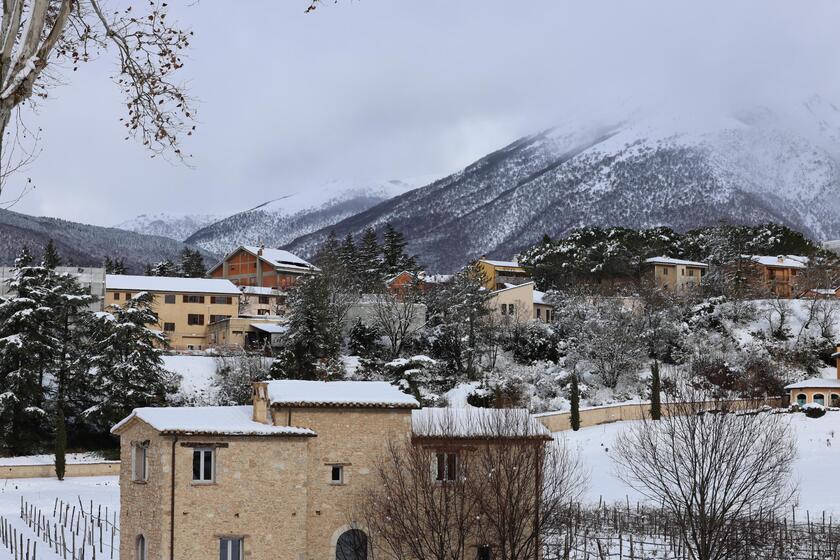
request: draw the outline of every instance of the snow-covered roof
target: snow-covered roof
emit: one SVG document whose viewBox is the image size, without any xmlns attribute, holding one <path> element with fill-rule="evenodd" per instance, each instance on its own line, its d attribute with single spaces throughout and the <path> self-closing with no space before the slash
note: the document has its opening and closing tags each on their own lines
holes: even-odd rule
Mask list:
<svg viewBox="0 0 840 560">
<path fill-rule="evenodd" d="M 315 432 L 307 428 L 283 426 L 275 426 L 254 421 L 252 418 L 253 410 L 252 406 L 209 406 L 207 407 L 180 407 L 138 408 L 112 428 L 111 432 L 116 433 L 130 421 L 135 418 L 142 420 L 163 434 L 229 435 L 234 436 L 316 436 Z"/>
<path fill-rule="evenodd" d="M 545 292 L 537 291 L 539 290 L 533 290 L 533 303 L 541 305 L 552 305 L 545 301 L 545 296 L 546 296 Z"/>
<path fill-rule="evenodd" d="M 463 408 L 426 408 L 412 411 L 412 434 L 418 437 L 447 438 L 551 438 L 550 431 L 525 409 L 498 409 L 476 408 L 469 405 Z"/>
<path fill-rule="evenodd" d="M 793 255 L 781 255 L 777 256 L 757 255 L 745 256 L 751 260 L 764 266 L 773 267 L 796 268 L 802 269 L 807 268 L 808 258 L 803 256 Z"/>
<path fill-rule="evenodd" d="M 503 284 L 507 287 L 501 289 L 492 291 L 492 294 L 498 294 L 498 293 L 516 289 L 524 287 L 529 286 L 533 287 L 535 284 L 534 280 L 529 282 L 527 282 L 520 284 L 511 284 L 507 283 Z"/>
<path fill-rule="evenodd" d="M 454 275 L 451 274 L 428 274 L 423 278 L 426 283 L 438 284 L 447 283 L 451 281 Z"/>
<path fill-rule="evenodd" d="M 270 334 L 279 334 L 284 333 L 288 330 L 288 326 L 271 323 L 251 323 L 250 326 L 254 328 Z"/>
<path fill-rule="evenodd" d="M 840 389 L 840 379 L 827 378 L 812 378 L 785 386 L 785 389 L 794 389 L 817 388 L 836 388 Z"/>
<path fill-rule="evenodd" d="M 273 405 L 300 407 L 311 406 L 361 407 L 410 408 L 419 408 L 419 401 L 387 382 L 365 381 L 333 381 L 275 380 L 266 382 L 269 402 Z"/>
<path fill-rule="evenodd" d="M 240 291 L 233 283 L 225 279 L 216 279 L 169 277 L 124 275 L 114 275 L 108 274 L 106 278 L 106 289 L 131 291 L 196 293 L 240 295 Z"/>
<path fill-rule="evenodd" d="M 702 262 L 670 258 L 670 257 L 661 256 L 659 257 L 654 257 L 645 259 L 644 263 L 667 265 L 678 265 L 702 268 L 708 268 L 708 264 Z"/>
<path fill-rule="evenodd" d="M 281 294 L 277 289 L 269 287 L 255 286 L 240 286 L 241 292 L 245 294 L 256 295 L 262 295 L 277 296 Z"/>
<path fill-rule="evenodd" d="M 521 268 L 520 264 L 515 261 L 506 261 L 486 259 L 480 259 L 480 262 L 484 262 L 496 267 L 504 267 L 517 268 Z"/>
<path fill-rule="evenodd" d="M 308 270 L 317 268 L 310 263 L 290 252 L 283 249 L 263 248 L 261 258 L 276 267 L 290 267 L 307 269 Z M 257 256 L 261 248 L 256 246 L 242 246 L 245 250 Z"/>
</svg>

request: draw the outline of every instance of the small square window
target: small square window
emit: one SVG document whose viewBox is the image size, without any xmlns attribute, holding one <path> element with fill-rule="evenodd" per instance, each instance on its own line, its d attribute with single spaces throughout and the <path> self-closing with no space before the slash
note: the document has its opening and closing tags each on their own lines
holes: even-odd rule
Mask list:
<svg viewBox="0 0 840 560">
<path fill-rule="evenodd" d="M 214 450 L 205 448 L 193 449 L 193 482 L 201 482 L 206 483 L 214 481 Z"/>
<path fill-rule="evenodd" d="M 192 326 L 199 325 L 204 325 L 205 316 L 200 314 L 188 314 L 187 319 L 187 323 Z"/>
<path fill-rule="evenodd" d="M 114 292 L 113 295 L 113 297 L 115 301 L 119 301 L 121 296 L 121 293 L 119 292 Z"/>
<path fill-rule="evenodd" d="M 454 481 L 457 479 L 458 462 L 458 457 L 457 453 L 446 453 L 442 452 L 435 455 L 434 469 L 435 473 L 435 480 L 439 482 Z"/>
<path fill-rule="evenodd" d="M 167 332 L 174 332 L 175 330 L 175 323 L 169 322 L 165 322 L 164 325 L 164 331 Z"/>
<path fill-rule="evenodd" d="M 341 465 L 331 465 L 331 484 L 344 484 L 343 466 Z"/>
<path fill-rule="evenodd" d="M 176 302 L 176 295 L 174 294 L 166 294 L 164 298 L 165 305 L 166 304 L 175 304 Z"/>
</svg>

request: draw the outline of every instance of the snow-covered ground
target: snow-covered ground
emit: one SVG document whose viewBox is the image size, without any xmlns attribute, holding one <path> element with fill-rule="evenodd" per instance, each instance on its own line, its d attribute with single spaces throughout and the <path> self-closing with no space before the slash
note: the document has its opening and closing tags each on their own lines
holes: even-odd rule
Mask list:
<svg viewBox="0 0 840 560">
<path fill-rule="evenodd" d="M 54 464 L 54 454 L 43 454 L 37 455 L 11 457 L 0 457 L 0 466 L 37 465 L 50 465 Z M 102 462 L 106 460 L 98 453 L 94 452 L 83 452 L 81 453 L 67 453 L 66 458 L 67 464 L 82 464 Z"/>
<path fill-rule="evenodd" d="M 828 514 L 840 517 L 840 487 L 833 483 L 840 463 L 840 411 L 829 411 L 820 419 L 811 419 L 802 414 L 787 414 L 798 443 L 798 456 L 794 470 L 795 479 L 799 487 L 799 509 L 819 514 L 824 511 Z M 590 481 L 584 496 L 585 501 L 597 504 L 600 498 L 608 503 L 625 502 L 628 498 L 631 503 L 642 500 L 641 495 L 625 485 L 616 475 L 613 446 L 616 436 L 629 426 L 631 422 L 617 422 L 583 429 L 576 432 L 571 431 L 556 433 L 557 438 L 563 438 L 572 449 L 578 451 L 585 466 L 590 474 Z"/>
<path fill-rule="evenodd" d="M 212 356 L 184 355 L 163 355 L 164 368 L 181 376 L 180 395 L 197 404 L 208 404 L 214 396 L 212 385 L 217 368 L 217 359 Z"/>
<path fill-rule="evenodd" d="M 119 517 L 119 494 L 118 477 L 92 477 L 68 478 L 62 482 L 52 479 L 18 479 L 0 480 L 0 515 L 26 538 L 36 541 L 35 535 L 20 517 L 21 498 L 38 508 L 50 521 L 51 526 L 55 524 L 54 509 L 57 498 L 79 509 L 80 502 L 84 505 L 85 511 L 89 511 L 92 500 L 95 514 L 98 515 L 101 508 L 103 519 L 107 508 L 108 519 L 113 521 L 114 513 Z M 42 541 L 37 542 L 37 560 L 59 560 L 64 558 L 52 550 Z M 110 558 L 110 533 L 103 532 L 103 553 L 97 549 L 97 557 Z M 12 558 L 11 554 L 0 545 L 0 559 Z M 119 559 L 118 532 L 115 539 L 114 559 Z M 72 542 L 68 530 L 66 537 L 68 542 Z M 88 548 L 86 557 L 90 557 L 92 551 Z M 81 538 L 76 541 L 80 547 Z M 96 535 L 98 542 L 98 531 Z"/>
</svg>

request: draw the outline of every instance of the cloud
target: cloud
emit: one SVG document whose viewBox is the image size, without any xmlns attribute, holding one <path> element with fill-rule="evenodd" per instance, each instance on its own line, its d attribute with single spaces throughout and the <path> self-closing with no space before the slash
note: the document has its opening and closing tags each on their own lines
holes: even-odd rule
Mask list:
<svg viewBox="0 0 840 560">
<path fill-rule="evenodd" d="M 524 134 L 571 120 L 610 118 L 639 107 L 660 111 L 663 106 L 697 116 L 764 104 L 783 106 L 817 93 L 840 103 L 840 38 L 835 30 L 840 17 L 840 3 L 828 1 L 795 2 L 767 0 L 685 2 L 600 0 L 513 2 L 502 0 L 423 0 L 363 0 L 326 3 L 310 15 L 303 14 L 304 1 L 249 0 L 246 8 L 231 10 L 228 3 L 204 2 L 177 8 L 176 16 L 197 34 L 184 74 L 200 103 L 198 132 L 186 147 L 192 155 L 192 169 L 151 158 L 135 143 L 122 141 L 120 96 L 108 79 L 114 65 L 107 55 L 67 77 L 70 83 L 55 90 L 30 121 L 44 128 L 43 153 L 28 172 L 38 186 L 15 210 L 110 225 L 140 213 L 171 212 L 230 213 L 300 188 L 314 188 L 331 179 L 385 179 L 451 172 Z"/>
</svg>

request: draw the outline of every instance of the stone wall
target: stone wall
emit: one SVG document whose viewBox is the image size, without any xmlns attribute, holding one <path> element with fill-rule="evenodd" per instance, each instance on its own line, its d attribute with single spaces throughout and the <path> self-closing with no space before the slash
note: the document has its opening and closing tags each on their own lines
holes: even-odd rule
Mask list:
<svg viewBox="0 0 840 560">
<path fill-rule="evenodd" d="M 55 469 L 53 464 L 42 464 L 40 465 L 22 465 L 0 466 L 0 479 L 31 478 L 55 478 Z M 118 475 L 120 471 L 120 463 L 116 461 L 114 462 L 84 463 L 82 464 L 66 464 L 65 477 L 108 476 Z"/>
<path fill-rule="evenodd" d="M 649 417 L 650 402 L 634 404 L 620 404 L 580 409 L 580 424 L 582 428 L 620 421 L 640 420 L 644 417 Z M 538 420 L 552 432 L 571 430 L 570 419 L 570 411 L 562 411 L 560 412 L 547 412 L 534 415 Z M 724 401 L 736 409 L 748 409 L 757 408 L 765 405 L 777 408 L 782 405 L 782 400 L 779 396 L 760 399 L 745 399 Z M 664 402 L 661 406 L 662 414 L 667 414 L 671 406 Z M 719 403 L 711 401 L 705 404 L 711 408 Z"/>
</svg>

